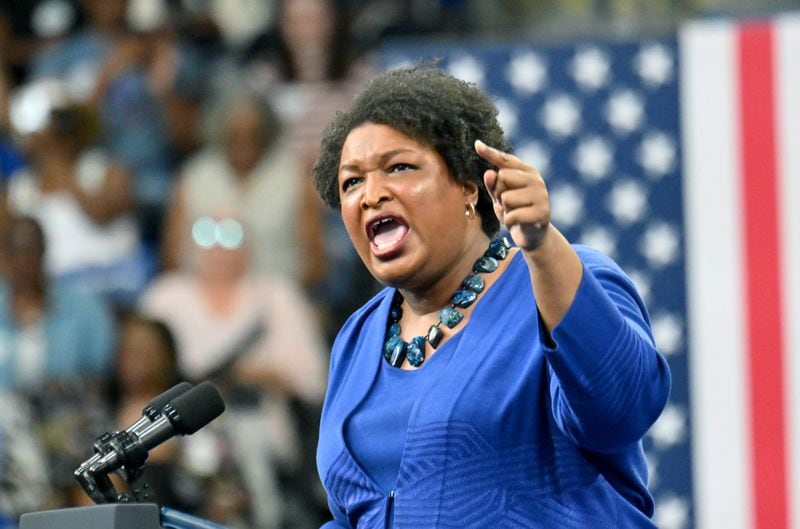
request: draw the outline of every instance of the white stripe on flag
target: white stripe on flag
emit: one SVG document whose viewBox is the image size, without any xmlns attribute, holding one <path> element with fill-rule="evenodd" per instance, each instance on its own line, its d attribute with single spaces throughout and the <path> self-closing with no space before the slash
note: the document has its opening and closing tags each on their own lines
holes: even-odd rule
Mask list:
<svg viewBox="0 0 800 529">
<path fill-rule="evenodd" d="M 696 529 L 748 529 L 752 527 L 749 436 L 745 345 L 745 323 L 742 303 L 742 253 L 740 199 L 739 122 L 736 89 L 735 31 L 731 23 L 690 23 L 680 30 L 681 96 L 682 107 L 687 263 L 688 307 L 690 319 L 689 356 L 692 412 L 692 436 Z"/>
<path fill-rule="evenodd" d="M 782 158 L 778 167 L 782 177 L 780 192 L 782 207 L 783 283 L 785 290 L 783 297 L 787 376 L 785 377 L 787 390 L 787 449 L 788 501 L 790 508 L 790 528 L 800 529 L 800 17 L 785 17 L 777 22 L 776 56 L 778 97 L 779 143 Z"/>
</svg>

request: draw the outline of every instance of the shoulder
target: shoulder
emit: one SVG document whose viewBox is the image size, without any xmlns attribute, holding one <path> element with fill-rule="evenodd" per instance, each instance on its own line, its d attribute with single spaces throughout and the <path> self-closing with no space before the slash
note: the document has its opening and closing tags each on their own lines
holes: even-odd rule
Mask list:
<svg viewBox="0 0 800 529">
<path fill-rule="evenodd" d="M 616 261 L 607 255 L 593 248 L 584 245 L 576 244 L 572 244 L 574 250 L 575 250 L 583 264 L 585 269 L 601 281 L 605 281 L 622 282 L 634 288 L 633 281 Z"/>
<path fill-rule="evenodd" d="M 586 273 L 581 283 L 578 294 L 585 300 L 584 296 L 610 295 L 618 306 L 624 306 L 636 307 L 636 311 L 644 320 L 649 321 L 648 312 L 643 298 L 632 278 L 610 257 L 592 248 L 581 245 L 572 245 L 576 252 L 583 263 Z"/>
<path fill-rule="evenodd" d="M 590 269 L 601 268 L 608 268 L 617 271 L 622 272 L 622 270 L 618 264 L 609 256 L 591 247 L 579 244 L 572 244 L 573 248 L 583 263 L 585 267 Z"/>
</svg>

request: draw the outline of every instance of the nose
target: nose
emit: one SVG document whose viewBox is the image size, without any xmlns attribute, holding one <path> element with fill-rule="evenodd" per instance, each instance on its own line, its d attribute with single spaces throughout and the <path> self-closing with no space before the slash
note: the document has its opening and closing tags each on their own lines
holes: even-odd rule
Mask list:
<svg viewBox="0 0 800 529">
<path fill-rule="evenodd" d="M 375 171 L 370 174 L 365 175 L 361 205 L 362 209 L 366 210 L 372 208 L 378 207 L 383 202 L 390 200 L 391 196 L 379 171 Z"/>
</svg>

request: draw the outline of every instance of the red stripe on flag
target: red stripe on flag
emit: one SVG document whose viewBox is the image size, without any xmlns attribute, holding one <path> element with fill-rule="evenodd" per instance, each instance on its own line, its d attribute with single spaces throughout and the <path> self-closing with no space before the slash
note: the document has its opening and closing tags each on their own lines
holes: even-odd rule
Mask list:
<svg viewBox="0 0 800 529">
<path fill-rule="evenodd" d="M 780 255 L 779 206 L 777 174 L 777 155 L 774 74 L 773 33 L 771 25 L 765 22 L 743 25 L 738 35 L 738 51 L 742 155 L 742 202 L 744 237 L 748 361 L 750 388 L 751 436 L 755 529 L 788 529 L 788 513 L 786 463 L 782 333 Z"/>
</svg>

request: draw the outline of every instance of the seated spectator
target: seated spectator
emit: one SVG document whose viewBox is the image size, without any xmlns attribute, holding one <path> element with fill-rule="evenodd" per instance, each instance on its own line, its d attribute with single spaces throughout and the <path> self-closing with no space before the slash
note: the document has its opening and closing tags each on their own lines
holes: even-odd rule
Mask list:
<svg viewBox="0 0 800 529">
<path fill-rule="evenodd" d="M 166 269 L 186 268 L 191 252 L 189 235 L 192 222 L 199 218 L 224 210 L 233 212 L 250 227 L 249 241 L 252 270 L 261 274 L 268 273 L 299 280 L 304 263 L 297 239 L 297 223 L 303 212 L 298 203 L 301 183 L 295 156 L 286 150 L 281 140 L 279 125 L 271 108 L 264 99 L 252 93 L 239 90 L 229 94 L 211 108 L 206 120 L 208 136 L 207 146 L 187 162 L 181 170 L 175 195 L 168 214 L 164 237 L 163 257 Z"/>
<path fill-rule="evenodd" d="M 8 183 L 8 207 L 11 212 L 33 216 L 41 223 L 48 242 L 46 261 L 48 273 L 97 293 L 110 295 L 114 301 L 125 302 L 137 296 L 149 278 L 152 266 L 142 248 L 137 225 L 133 213 L 133 202 L 128 173 L 103 150 L 93 145 L 93 116 L 86 107 L 74 105 L 53 109 L 49 122 L 44 129 L 29 135 L 25 141 L 30 165 L 15 172 Z"/>
<path fill-rule="evenodd" d="M 67 492 L 72 488 L 72 472 L 84 457 L 96 433 L 102 431 L 107 417 L 101 398 L 104 393 L 104 383 L 110 372 L 116 333 L 115 322 L 107 306 L 97 297 L 47 280 L 44 269 L 45 239 L 40 226 L 33 218 L 12 218 L 5 237 L 0 243 L 0 251 L 6 264 L 0 283 L 0 392 L 8 392 L 32 405 L 30 420 L 46 455 L 46 464 L 52 495 L 42 499 L 43 505 L 62 506 L 68 502 Z"/>
<path fill-rule="evenodd" d="M 346 12 L 333 0 L 279 0 L 274 29 L 252 46 L 238 81 L 242 79 L 270 95 L 286 124 L 288 148 L 295 152 L 300 163 L 303 184 L 301 198 L 303 215 L 298 224 L 298 234 L 306 255 L 303 283 L 320 310 L 326 335 L 330 341 L 344 322 L 344 316 L 351 313 L 378 289 L 378 285 L 366 270 L 350 244 L 339 215 L 325 208 L 310 183 L 311 166 L 316 159 L 323 130 L 339 110 L 346 109 L 373 71 L 362 43 L 356 43 Z"/>
<path fill-rule="evenodd" d="M 280 112 L 281 118 L 287 125 L 289 145 L 307 167 L 315 159 L 322 133 L 337 111 L 346 108 L 373 70 L 362 51 L 354 41 L 347 14 L 331 0 L 278 0 L 274 28 L 255 42 L 245 56 L 242 70 L 237 77 L 262 92 L 270 94 Z"/>
<path fill-rule="evenodd" d="M 282 474 L 292 476 L 304 454 L 298 453 L 299 441 L 290 411 L 289 402 L 295 399 L 309 406 L 319 406 L 325 387 L 325 360 L 321 337 L 309 304 L 294 284 L 278 274 L 261 274 L 250 272 L 249 261 L 255 232 L 234 216 L 218 217 L 205 216 L 195 219 L 192 226 L 191 267 L 158 277 L 143 295 L 141 301 L 141 312 L 165 321 L 175 333 L 178 349 L 178 366 L 190 380 L 210 379 L 218 383 L 229 408 L 220 419 L 231 438 L 232 447 L 251 495 L 255 526 L 273 526 L 286 516 L 284 490 L 277 485 Z"/>
<path fill-rule="evenodd" d="M 90 105 L 97 114 L 103 147 L 130 171 L 133 200 L 137 219 L 147 240 L 157 237 L 156 230 L 161 224 L 161 217 L 172 188 L 169 128 L 162 103 L 153 85 L 149 70 L 150 61 L 160 43 L 144 32 L 134 30 L 128 20 L 129 0 L 79 0 L 84 25 L 77 31 L 51 42 L 36 54 L 31 63 L 30 80 L 56 79 L 65 83 L 71 99 Z"/>
<path fill-rule="evenodd" d="M 116 430 L 123 430 L 140 418 L 143 410 L 153 398 L 177 384 L 181 379 L 177 365 L 177 354 L 175 340 L 169 328 L 161 321 L 145 317 L 135 312 L 127 312 L 120 317 L 120 338 L 117 350 L 115 375 L 112 386 L 113 413 Z M 161 505 L 196 514 L 203 501 L 200 485 L 181 468 L 182 439 L 174 439 L 151 450 L 144 468 L 144 476 L 151 488 L 153 501 Z M 127 490 L 127 484 L 116 482 L 117 491 Z"/>
<path fill-rule="evenodd" d="M 7 264 L 5 276 L 0 281 L 0 390 L 25 390 L 36 393 L 46 384 L 77 384 L 88 387 L 106 377 L 109 371 L 115 341 L 116 329 L 111 312 L 103 301 L 94 296 L 48 281 L 44 268 L 45 242 L 43 230 L 32 217 L 13 218 L 0 248 Z"/>
</svg>

